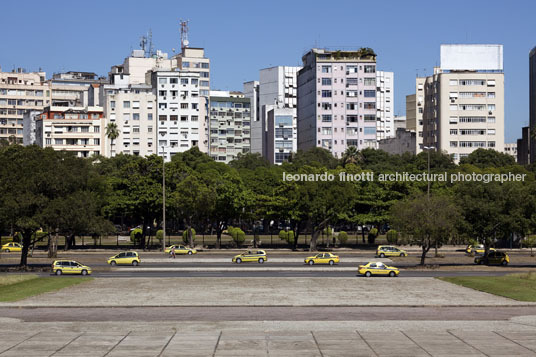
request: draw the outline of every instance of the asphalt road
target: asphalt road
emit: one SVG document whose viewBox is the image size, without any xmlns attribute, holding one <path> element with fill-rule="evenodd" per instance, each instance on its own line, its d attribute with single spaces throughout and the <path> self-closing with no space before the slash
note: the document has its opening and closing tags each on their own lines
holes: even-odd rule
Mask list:
<svg viewBox="0 0 536 357">
<path fill-rule="evenodd" d="M 520 306 L 514 307 L 498 306 L 488 307 L 484 306 L 470 307 L 451 306 L 433 307 L 379 307 L 375 306 L 361 307 L 339 307 L 335 306 L 317 307 L 274 307 L 225 306 L 221 307 L 140 307 L 88 308 L 63 308 L 59 307 L 47 308 L 0 308 L 0 318 L 16 318 L 28 322 L 51 322 L 60 321 L 64 322 L 79 321 L 90 322 L 109 321 L 261 321 L 372 321 L 393 320 L 416 321 L 458 321 L 507 320 L 515 316 L 536 315 L 536 306 Z"/>
</svg>

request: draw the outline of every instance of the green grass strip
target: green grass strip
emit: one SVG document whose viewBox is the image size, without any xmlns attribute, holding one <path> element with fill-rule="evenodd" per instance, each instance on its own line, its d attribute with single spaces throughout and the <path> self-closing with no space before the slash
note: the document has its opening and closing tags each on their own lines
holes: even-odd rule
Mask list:
<svg viewBox="0 0 536 357">
<path fill-rule="evenodd" d="M 64 288 L 93 280 L 91 277 L 42 277 L 32 276 L 35 278 L 30 278 L 7 285 L 2 285 L 0 282 L 0 302 L 11 302 L 16 301 L 47 292 L 59 290 Z M 0 281 L 4 280 L 4 277 L 0 277 Z"/>
<path fill-rule="evenodd" d="M 536 273 L 530 272 L 532 273 L 516 274 L 511 274 L 503 276 L 471 277 L 442 277 L 438 279 L 480 291 L 521 301 L 532 302 L 536 302 Z"/>
</svg>

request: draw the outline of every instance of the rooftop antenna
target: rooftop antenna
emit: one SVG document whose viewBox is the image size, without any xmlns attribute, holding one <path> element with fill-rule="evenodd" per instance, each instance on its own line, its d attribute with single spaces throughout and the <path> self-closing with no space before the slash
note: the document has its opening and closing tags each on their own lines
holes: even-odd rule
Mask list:
<svg viewBox="0 0 536 357">
<path fill-rule="evenodd" d="M 189 20 L 184 20 L 180 19 L 180 31 L 181 45 L 181 49 L 188 47 L 189 43 L 188 37 L 189 27 Z"/>
<path fill-rule="evenodd" d="M 147 40 L 147 36 L 142 36 L 140 39 L 140 47 L 142 51 L 143 49 L 144 55 L 146 58 L 147 56 L 147 51 L 146 47 L 148 39 Z"/>
<path fill-rule="evenodd" d="M 155 52 L 152 39 L 152 29 L 149 29 L 147 37 L 148 37 L 148 56 L 146 57 L 150 57 L 154 56 Z"/>
</svg>

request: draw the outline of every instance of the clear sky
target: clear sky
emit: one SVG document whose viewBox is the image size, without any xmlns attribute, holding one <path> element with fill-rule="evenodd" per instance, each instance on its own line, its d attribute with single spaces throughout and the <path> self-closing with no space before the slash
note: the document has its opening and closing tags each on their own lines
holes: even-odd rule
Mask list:
<svg viewBox="0 0 536 357">
<path fill-rule="evenodd" d="M 253 0 L 125 1 L 41 1 L 4 1 L 0 6 L 1 21 L 0 64 L 5 72 L 19 66 L 33 71 L 41 68 L 47 72 L 47 77 L 56 72 L 74 70 L 95 72 L 105 76 L 112 65 L 121 63 L 131 50 L 139 47 L 139 38 L 151 28 L 155 47 L 169 53 L 180 48 L 178 19 L 190 19 L 190 47 L 204 47 L 211 60 L 212 89 L 242 90 L 242 82 L 258 79 L 258 69 L 278 65 L 301 65 L 301 55 L 314 46 L 347 49 L 371 46 L 378 55 L 378 69 L 395 72 L 395 114 L 405 115 L 405 96 L 414 92 L 416 75 L 429 75 L 439 63 L 439 49 L 441 43 L 495 43 L 504 45 L 506 141 L 511 142 L 521 136 L 521 127 L 528 124 L 528 53 L 536 44 L 536 1 L 457 0 L 441 1 L 386 1 L 349 1 Z"/>
</svg>

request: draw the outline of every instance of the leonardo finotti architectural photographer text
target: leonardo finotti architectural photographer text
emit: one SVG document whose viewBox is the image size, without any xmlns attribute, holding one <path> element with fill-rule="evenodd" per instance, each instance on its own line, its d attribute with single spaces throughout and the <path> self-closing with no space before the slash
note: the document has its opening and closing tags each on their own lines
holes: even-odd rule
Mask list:
<svg viewBox="0 0 536 357">
<path fill-rule="evenodd" d="M 415 174 L 406 172 L 384 173 L 376 173 L 370 171 L 353 174 L 342 172 L 335 174 L 326 172 L 314 174 L 299 174 L 283 173 L 283 181 L 309 182 L 320 181 L 326 182 L 337 181 L 347 182 L 360 181 L 382 181 L 421 182 L 465 182 L 481 182 L 485 183 L 496 182 L 504 183 L 510 181 L 524 181 L 526 174 L 518 174 L 510 173 L 495 174 L 487 173 L 483 174 L 477 173 L 465 173 L 459 172 L 450 174 L 446 172 L 440 173 L 433 173 L 429 174 L 425 172 Z"/>
</svg>

